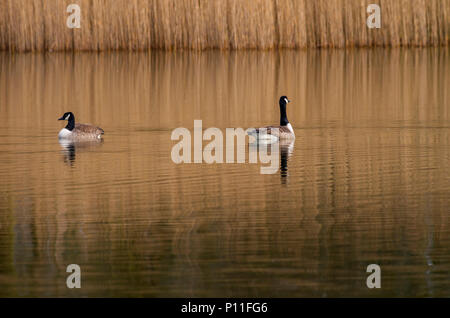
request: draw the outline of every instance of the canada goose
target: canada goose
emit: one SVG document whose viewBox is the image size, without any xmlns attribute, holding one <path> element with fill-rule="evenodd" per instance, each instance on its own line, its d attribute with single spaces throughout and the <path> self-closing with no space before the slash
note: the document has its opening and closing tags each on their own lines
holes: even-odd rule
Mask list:
<svg viewBox="0 0 450 318">
<path fill-rule="evenodd" d="M 248 132 L 248 134 L 254 137 L 259 141 L 269 141 L 273 142 L 279 140 L 291 140 L 295 139 L 294 131 L 292 127 L 287 118 L 286 111 L 286 105 L 291 101 L 285 96 L 281 96 L 279 100 L 280 112 L 280 126 L 270 126 L 259 128 L 254 129 Z"/>
<path fill-rule="evenodd" d="M 65 128 L 61 129 L 58 135 L 59 139 L 64 139 L 68 140 L 79 141 L 93 139 L 100 139 L 103 134 L 104 134 L 104 130 L 99 127 L 88 124 L 75 124 L 75 115 L 71 112 L 66 112 L 62 117 L 57 120 L 67 120 L 68 122 Z"/>
</svg>

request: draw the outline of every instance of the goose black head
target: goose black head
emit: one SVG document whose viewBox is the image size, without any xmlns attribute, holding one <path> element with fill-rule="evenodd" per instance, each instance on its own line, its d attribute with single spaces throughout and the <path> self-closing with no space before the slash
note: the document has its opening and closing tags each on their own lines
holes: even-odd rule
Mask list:
<svg viewBox="0 0 450 318">
<path fill-rule="evenodd" d="M 283 105 L 285 105 L 291 102 L 286 96 L 281 96 L 279 102 L 280 106 Z"/>
<path fill-rule="evenodd" d="M 65 112 L 62 117 L 57 120 L 67 120 L 68 122 L 67 126 L 65 128 L 71 131 L 72 131 L 75 126 L 75 117 L 72 112 Z"/>
<path fill-rule="evenodd" d="M 64 113 L 62 117 L 57 120 L 67 120 L 74 119 L 74 116 L 72 112 L 67 112 L 65 113 Z"/>
</svg>

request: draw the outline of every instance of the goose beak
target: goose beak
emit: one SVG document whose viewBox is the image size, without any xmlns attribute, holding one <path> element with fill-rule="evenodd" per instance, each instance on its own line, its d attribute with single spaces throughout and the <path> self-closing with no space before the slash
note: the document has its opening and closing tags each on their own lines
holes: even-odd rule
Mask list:
<svg viewBox="0 0 450 318">
<path fill-rule="evenodd" d="M 64 120 L 64 116 L 58 119 L 59 120 Z"/>
<path fill-rule="evenodd" d="M 290 101 L 292 100 L 288 100 L 288 103 L 292 102 Z"/>
</svg>

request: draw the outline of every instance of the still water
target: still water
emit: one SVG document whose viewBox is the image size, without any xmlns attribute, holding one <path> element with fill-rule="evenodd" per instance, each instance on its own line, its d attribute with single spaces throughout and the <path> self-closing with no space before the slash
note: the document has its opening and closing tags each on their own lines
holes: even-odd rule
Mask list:
<svg viewBox="0 0 450 318">
<path fill-rule="evenodd" d="M 201 52 L 0 54 L 0 296 L 129 297 L 213 297 L 450 296 L 450 50 L 442 48 L 422 49 L 327 50 L 264 52 Z M 296 140 L 289 148 L 281 148 L 280 169 L 274 174 L 260 174 L 261 164 L 174 164 L 171 159 L 171 131 L 178 126 L 192 130 L 195 119 L 202 119 L 204 128 L 252 127 L 279 123 L 278 97 L 286 94 L 293 102 L 288 105 L 288 117 L 295 130 Z M 56 120 L 66 111 L 73 111 L 80 122 L 97 124 L 105 130 L 104 142 L 69 146 L 59 145 L 57 134 L 64 124 Z M 366 288 L 366 267 L 372 263 L 381 265 L 381 289 Z M 66 288 L 66 266 L 75 263 L 81 266 L 81 289 Z"/>
</svg>

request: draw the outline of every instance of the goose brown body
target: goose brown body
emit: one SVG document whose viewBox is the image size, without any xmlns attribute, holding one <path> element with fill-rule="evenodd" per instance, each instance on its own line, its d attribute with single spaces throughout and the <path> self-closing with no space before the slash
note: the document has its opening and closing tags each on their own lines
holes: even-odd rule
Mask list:
<svg viewBox="0 0 450 318">
<path fill-rule="evenodd" d="M 85 124 L 75 123 L 75 118 L 72 112 L 68 112 L 63 115 L 59 120 L 67 120 L 68 124 L 59 133 L 59 138 L 68 140 L 77 141 L 85 140 L 100 139 L 104 133 L 104 130 L 100 127 L 89 124 Z"/>
<path fill-rule="evenodd" d="M 100 127 L 88 124 L 81 124 L 77 123 L 76 125 L 75 123 L 75 127 L 72 132 L 78 135 L 83 136 L 94 136 L 97 138 L 102 135 L 104 134 L 104 130 Z"/>
<path fill-rule="evenodd" d="M 295 134 L 290 130 L 293 129 L 287 126 L 265 126 L 267 127 L 257 128 L 255 130 L 258 135 L 263 134 L 265 134 L 273 136 L 278 138 L 279 139 L 288 140 L 295 139 Z"/>
</svg>

